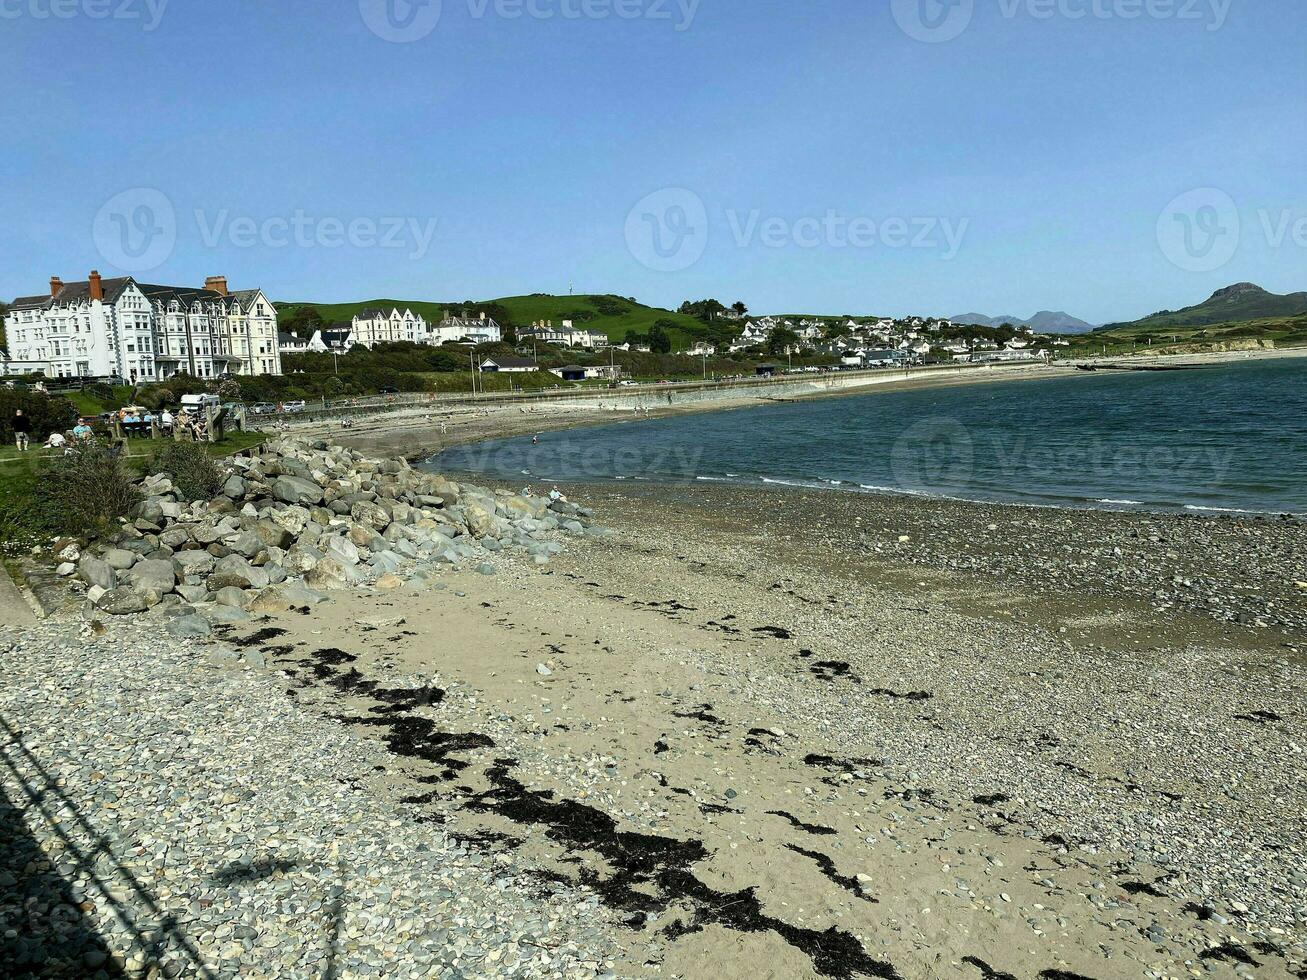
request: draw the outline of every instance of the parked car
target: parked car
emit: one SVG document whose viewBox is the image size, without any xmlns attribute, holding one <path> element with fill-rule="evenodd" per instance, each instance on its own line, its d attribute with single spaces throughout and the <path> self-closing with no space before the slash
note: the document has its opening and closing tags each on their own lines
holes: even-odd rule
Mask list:
<svg viewBox="0 0 1307 980">
<path fill-rule="evenodd" d="M 271 403 L 261 402 L 253 405 L 250 409 L 251 414 L 274 414 L 276 411 L 276 406 Z"/>
<path fill-rule="evenodd" d="M 282 411 L 285 413 L 300 413 L 305 411 L 307 407 L 307 403 L 303 400 L 296 400 L 282 403 Z"/>
<path fill-rule="evenodd" d="M 378 389 L 379 394 L 384 395 L 390 395 L 399 394 L 399 389 L 392 386 L 383 386 Z"/>
</svg>

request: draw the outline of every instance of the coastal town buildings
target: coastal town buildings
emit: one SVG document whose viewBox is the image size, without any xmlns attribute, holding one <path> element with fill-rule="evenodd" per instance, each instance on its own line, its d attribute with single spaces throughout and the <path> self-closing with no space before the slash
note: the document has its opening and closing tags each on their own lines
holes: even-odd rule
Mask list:
<svg viewBox="0 0 1307 980">
<path fill-rule="evenodd" d="M 379 343 L 411 342 L 416 343 L 430 343 L 427 321 L 419 314 L 414 314 L 409 308 L 402 311 L 393 307 L 389 312 L 378 308 L 368 308 L 355 314 L 351 322 L 351 337 L 353 342 L 371 348 Z"/>
<path fill-rule="evenodd" d="M 534 323 L 520 332 L 520 339 L 527 342 L 534 341 L 540 343 L 574 348 L 593 349 L 608 345 L 608 335 L 602 332 L 575 328 L 573 320 L 562 320 L 560 327 L 555 327 L 552 321 L 535 321 Z"/>
<path fill-rule="evenodd" d="M 438 345 L 446 343 L 462 342 L 483 343 L 497 343 L 503 341 L 503 330 L 495 320 L 482 311 L 477 317 L 457 316 L 447 316 L 431 331 L 429 339 L 424 342 Z"/>
<path fill-rule="evenodd" d="M 20 297 L 11 304 L 5 320 L 10 356 L 4 371 L 10 374 L 43 374 L 52 378 L 118 378 L 132 382 L 165 379 L 181 373 L 206 379 L 232 375 L 275 375 L 281 373 L 276 310 L 260 289 L 230 290 L 224 276 L 210 276 L 202 287 L 143 284 L 130 277 L 105 279 L 94 269 L 84 281 L 65 282 L 53 276 L 46 294 Z"/>
</svg>

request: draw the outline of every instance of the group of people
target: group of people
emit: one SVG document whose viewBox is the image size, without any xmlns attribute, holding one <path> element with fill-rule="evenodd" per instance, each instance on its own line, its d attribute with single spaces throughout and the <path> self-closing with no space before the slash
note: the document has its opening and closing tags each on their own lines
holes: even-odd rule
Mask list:
<svg viewBox="0 0 1307 980">
<path fill-rule="evenodd" d="M 91 440 L 95 434 L 86 419 L 79 418 L 77 423 L 68 434 L 58 431 L 51 432 L 42 447 L 46 449 L 63 450 L 67 451 L 71 450 L 70 437 L 73 444 Z M 25 452 L 30 449 L 31 429 L 31 419 L 19 408 L 10 420 L 10 425 L 15 437 L 16 446 L 19 452 Z"/>
<path fill-rule="evenodd" d="M 123 408 L 112 414 L 111 419 L 117 423 L 124 437 L 148 437 L 154 434 L 156 424 L 160 434 L 170 436 L 180 432 L 186 433 L 197 442 L 206 441 L 209 437 L 207 424 L 203 416 L 193 415 L 184 409 L 175 416 L 166 409 L 157 414 L 132 408 Z M 42 447 L 46 449 L 70 451 L 73 445 L 94 439 L 94 431 L 88 419 L 79 417 L 76 425 L 68 432 L 55 431 L 50 433 Z M 32 419 L 21 409 L 17 409 L 9 421 L 18 452 L 27 452 L 31 447 Z"/>
</svg>

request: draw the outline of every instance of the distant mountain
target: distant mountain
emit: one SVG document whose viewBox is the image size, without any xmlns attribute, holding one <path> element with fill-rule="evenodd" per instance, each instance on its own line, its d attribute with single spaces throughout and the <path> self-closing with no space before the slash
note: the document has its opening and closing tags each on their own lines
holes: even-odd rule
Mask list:
<svg viewBox="0 0 1307 980">
<path fill-rule="evenodd" d="M 1017 327 L 1026 326 L 1037 332 L 1071 334 L 1087 333 L 1095 329 L 1094 325 L 1061 311 L 1040 311 L 1030 318 L 1026 319 L 1011 315 L 991 317 L 976 313 L 963 314 L 950 318 L 956 323 L 992 327 L 997 327 L 1007 323 Z"/>
<path fill-rule="evenodd" d="M 1242 282 L 1218 290 L 1202 303 L 1176 311 L 1164 310 L 1128 323 L 1109 324 L 1101 329 L 1124 327 L 1195 327 L 1258 319 L 1298 316 L 1307 312 L 1307 291 L 1283 295 L 1272 293 L 1252 283 Z"/>
</svg>

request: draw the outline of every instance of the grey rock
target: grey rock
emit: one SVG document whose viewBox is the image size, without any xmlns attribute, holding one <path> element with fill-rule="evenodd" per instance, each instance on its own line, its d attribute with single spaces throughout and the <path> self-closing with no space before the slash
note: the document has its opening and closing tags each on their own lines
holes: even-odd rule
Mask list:
<svg viewBox="0 0 1307 980">
<path fill-rule="evenodd" d="M 323 489 L 311 480 L 293 476 L 281 476 L 272 484 L 272 493 L 275 498 L 287 503 L 299 505 L 313 505 L 321 503 L 324 498 Z"/>
<path fill-rule="evenodd" d="M 115 570 L 106 562 L 88 555 L 83 555 L 78 565 L 78 577 L 88 585 L 108 590 L 117 587 L 117 578 Z"/>
</svg>

